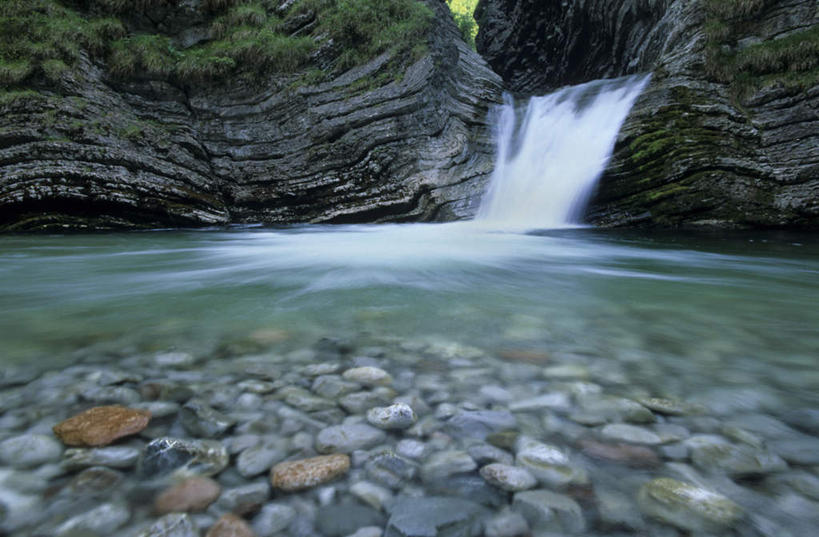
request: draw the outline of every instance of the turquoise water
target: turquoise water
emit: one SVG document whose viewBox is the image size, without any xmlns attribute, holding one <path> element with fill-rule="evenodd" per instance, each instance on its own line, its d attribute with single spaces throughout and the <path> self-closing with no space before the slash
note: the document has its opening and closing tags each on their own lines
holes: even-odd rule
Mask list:
<svg viewBox="0 0 819 537">
<path fill-rule="evenodd" d="M 473 225 L 432 225 L 322 227 L 0 237 L 0 335 L 3 364 L 37 363 L 44 369 L 91 356 L 114 360 L 135 353 L 172 349 L 203 353 L 233 348 L 250 351 L 256 342 L 276 341 L 284 349 L 295 349 L 324 337 L 350 339 L 369 334 L 419 340 L 444 339 L 497 352 L 522 350 L 575 355 L 620 365 L 632 383 L 660 385 L 661 391 L 684 398 L 726 384 L 744 384 L 770 392 L 783 404 L 816 404 L 819 382 L 816 365 L 819 346 L 819 244 L 810 236 L 764 233 L 729 235 L 672 235 L 610 232 L 580 229 L 525 234 L 495 232 Z"/>
</svg>

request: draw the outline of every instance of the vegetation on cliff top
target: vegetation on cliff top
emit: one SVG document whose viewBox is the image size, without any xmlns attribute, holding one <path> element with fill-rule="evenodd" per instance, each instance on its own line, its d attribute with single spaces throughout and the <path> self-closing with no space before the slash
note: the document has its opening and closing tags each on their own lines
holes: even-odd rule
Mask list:
<svg viewBox="0 0 819 537">
<path fill-rule="evenodd" d="M 207 35 L 193 46 L 185 47 L 175 36 L 145 29 L 146 17 L 139 17 L 146 9 L 178 4 L 172 0 L 2 0 L 0 4 L 0 84 L 6 91 L 17 91 L 30 87 L 51 86 L 78 63 L 84 54 L 103 65 L 115 77 L 123 79 L 133 78 L 162 79 L 183 83 L 223 80 L 233 76 L 257 78 L 269 73 L 292 73 L 308 63 L 312 54 L 332 43 L 333 71 L 345 70 L 388 50 L 402 60 L 417 58 L 426 48 L 426 33 L 434 13 L 419 0 L 297 0 L 289 6 L 274 0 L 202 0 L 201 11 L 207 25 Z"/>
<path fill-rule="evenodd" d="M 765 86 L 776 83 L 797 89 L 804 89 L 819 83 L 819 26 L 764 41 L 742 40 L 764 9 L 771 4 L 771 0 L 703 0 L 706 12 L 707 59 L 706 70 L 716 80 L 730 84 L 736 95 L 742 98 Z"/>
<path fill-rule="evenodd" d="M 479 0 L 447 0 L 448 5 L 465 41 L 474 49 L 476 36 L 478 31 L 478 25 L 474 18 L 474 13 Z"/>
</svg>

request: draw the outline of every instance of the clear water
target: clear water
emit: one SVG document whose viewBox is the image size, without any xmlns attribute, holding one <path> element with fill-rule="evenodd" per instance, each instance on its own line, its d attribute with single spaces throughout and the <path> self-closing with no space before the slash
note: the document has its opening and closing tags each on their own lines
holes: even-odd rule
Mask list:
<svg viewBox="0 0 819 537">
<path fill-rule="evenodd" d="M 349 337 L 369 333 L 423 340 L 446 339 L 496 352 L 506 349 L 534 349 L 621 363 L 631 380 L 667 394 L 686 398 L 717 386 L 741 384 L 773 394 L 783 407 L 818 403 L 819 377 L 816 370 L 819 336 L 819 246 L 813 237 L 777 234 L 671 236 L 580 230 L 527 233 L 495 232 L 474 224 L 294 228 L 221 231 L 0 237 L 0 336 L 3 364 L 37 363 L 48 369 L 86 355 L 117 356 L 168 349 L 207 352 L 219 345 L 271 329 L 287 333 L 285 346 L 309 345 L 320 337 Z"/>
<path fill-rule="evenodd" d="M 505 103 L 496 112 L 494 121 L 497 144 L 496 166 L 479 212 L 479 219 L 507 229 L 553 229 L 579 223 L 587 200 L 609 160 L 619 131 L 628 113 L 651 77 L 643 75 L 610 80 L 602 80 L 565 88 L 549 95 L 531 98 L 525 107 L 519 108 L 509 94 L 505 98 Z"/>
</svg>

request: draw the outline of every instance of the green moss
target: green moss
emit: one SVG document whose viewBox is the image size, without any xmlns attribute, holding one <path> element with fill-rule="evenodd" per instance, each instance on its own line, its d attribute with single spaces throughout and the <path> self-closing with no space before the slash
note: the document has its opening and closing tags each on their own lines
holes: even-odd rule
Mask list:
<svg viewBox="0 0 819 537">
<path fill-rule="evenodd" d="M 30 89 L 18 90 L 6 90 L 0 89 L 0 107 L 6 106 L 20 101 L 31 100 L 45 100 L 45 96 L 38 92 Z"/>
</svg>

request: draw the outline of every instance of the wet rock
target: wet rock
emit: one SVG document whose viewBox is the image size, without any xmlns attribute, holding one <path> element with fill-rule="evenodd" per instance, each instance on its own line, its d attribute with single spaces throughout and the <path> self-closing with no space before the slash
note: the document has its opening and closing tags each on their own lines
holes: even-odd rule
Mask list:
<svg viewBox="0 0 819 537">
<path fill-rule="evenodd" d="M 819 437 L 819 408 L 799 408 L 801 409 L 788 410 L 782 417 L 786 423 L 793 427 L 814 435 Z"/>
<path fill-rule="evenodd" d="M 263 506 L 260 511 L 252 520 L 252 526 L 255 532 L 261 537 L 270 537 L 288 528 L 295 518 L 297 514 L 295 509 L 288 505 L 276 503 L 268 503 Z"/>
<path fill-rule="evenodd" d="M 819 439 L 812 437 L 802 437 L 777 441 L 770 444 L 772 450 L 779 454 L 783 458 L 792 463 L 802 465 L 819 465 Z"/>
<path fill-rule="evenodd" d="M 350 393 L 339 399 L 338 404 L 350 414 L 362 414 L 371 408 L 389 403 L 395 395 L 394 391 L 388 388 L 381 387 L 371 391 L 366 391 Z"/>
<path fill-rule="evenodd" d="M 395 449 L 397 454 L 412 459 L 421 459 L 428 453 L 428 447 L 425 443 L 412 439 L 403 439 L 398 442 Z"/>
<path fill-rule="evenodd" d="M 137 462 L 141 453 L 139 449 L 133 447 L 123 446 L 112 446 L 108 447 L 87 449 L 81 448 L 73 448 L 65 451 L 62 462 L 63 467 L 70 471 L 95 466 L 101 466 L 113 468 L 129 468 L 134 466 Z"/>
<path fill-rule="evenodd" d="M 146 446 L 139 464 L 139 471 L 142 476 L 151 478 L 172 472 L 185 476 L 211 476 L 217 474 L 227 467 L 230 459 L 225 448 L 221 443 L 211 440 L 192 440 L 169 437 L 163 437 L 154 440 Z"/>
<path fill-rule="evenodd" d="M 360 528 L 353 533 L 347 537 L 382 537 L 383 533 L 382 528 L 377 526 L 369 526 Z"/>
<path fill-rule="evenodd" d="M 193 477 L 184 480 L 163 491 L 157 498 L 154 505 L 157 513 L 163 514 L 175 512 L 190 512 L 203 511 L 218 498 L 221 492 L 221 486 L 211 479 L 204 477 Z"/>
<path fill-rule="evenodd" d="M 743 516 L 743 511 L 739 506 L 725 496 L 697 486 L 668 478 L 657 478 L 642 486 L 638 495 L 638 505 L 644 514 L 681 529 L 694 532 L 719 532 L 736 524 Z"/>
<path fill-rule="evenodd" d="M 95 447 L 107 445 L 120 438 L 138 433 L 147 427 L 151 417 L 150 412 L 144 410 L 127 408 L 119 406 L 103 406 L 89 409 L 54 426 L 53 430 L 57 437 L 66 445 Z"/>
<path fill-rule="evenodd" d="M 556 447 L 527 439 L 523 439 L 518 442 L 519 446 L 516 455 L 516 463 L 527 470 L 542 483 L 558 486 L 566 485 L 579 477 L 581 473 L 573 467 L 569 458 L 563 451 Z"/>
<path fill-rule="evenodd" d="M 322 397 L 318 397 L 307 390 L 296 386 L 290 386 L 277 392 L 278 396 L 282 397 L 287 404 L 304 412 L 314 412 L 335 409 L 337 406 L 335 402 L 329 399 Z"/>
<path fill-rule="evenodd" d="M 543 376 L 550 379 L 558 379 L 562 380 L 569 379 L 587 379 L 590 375 L 588 370 L 585 366 L 573 364 L 567 364 L 563 365 L 550 366 L 543 369 Z"/>
<path fill-rule="evenodd" d="M 525 537 L 530 534 L 530 528 L 525 518 L 518 513 L 506 510 L 494 516 L 486 523 L 485 532 L 485 537 Z"/>
<path fill-rule="evenodd" d="M 270 474 L 273 487 L 287 492 L 307 489 L 328 482 L 350 470 L 350 457 L 342 454 L 335 454 L 293 461 L 282 462 L 273 467 Z"/>
<path fill-rule="evenodd" d="M 99 386 L 89 388 L 83 391 L 81 395 L 84 400 L 94 403 L 99 404 L 135 405 L 141 401 L 140 393 L 130 388 L 115 386 Z"/>
<path fill-rule="evenodd" d="M 480 471 L 481 476 L 489 483 L 497 487 L 507 491 L 516 492 L 530 489 L 535 487 L 537 481 L 534 476 L 525 469 L 504 464 L 494 463 L 484 466 Z"/>
<path fill-rule="evenodd" d="M 39 494 L 26 494 L 14 491 L 4 483 L 10 471 L 0 468 L 0 533 L 4 532 L 9 535 L 14 535 L 16 530 L 31 524 L 38 520 L 42 516 L 43 506 Z"/>
<path fill-rule="evenodd" d="M 84 496 L 101 495 L 106 495 L 112 490 L 120 485 L 124 479 L 124 475 L 120 472 L 102 467 L 93 467 L 82 471 L 75 476 L 69 483 L 67 489 L 74 495 L 78 497 Z"/>
<path fill-rule="evenodd" d="M 134 405 L 134 408 L 150 412 L 152 418 L 162 418 L 174 416 L 178 413 L 181 407 L 178 403 L 169 401 L 151 401 L 147 402 L 142 402 Z"/>
<path fill-rule="evenodd" d="M 470 472 L 477 468 L 477 464 L 465 451 L 455 450 L 451 450 L 434 453 L 422 467 L 421 472 L 423 481 L 431 481 L 449 476 L 454 474 Z"/>
<path fill-rule="evenodd" d="M 237 458 L 236 463 L 237 470 L 242 476 L 250 478 L 263 473 L 268 470 L 276 463 L 284 459 L 287 454 L 284 443 L 272 441 L 243 450 Z"/>
<path fill-rule="evenodd" d="M 191 518 L 187 514 L 174 513 L 163 516 L 147 529 L 139 534 L 138 537 L 200 537 L 199 530 Z"/>
<path fill-rule="evenodd" d="M 219 518 L 215 524 L 207 532 L 206 537 L 256 537 L 256 534 L 250 526 L 241 518 L 235 515 L 228 513 Z"/>
<path fill-rule="evenodd" d="M 537 397 L 516 401 L 508 405 L 509 409 L 514 412 L 521 411 L 532 411 L 548 409 L 553 410 L 566 410 L 570 408 L 571 404 L 569 396 L 566 393 L 556 392 L 537 396 Z"/>
<path fill-rule="evenodd" d="M 453 436 L 486 439 L 488 435 L 498 432 L 515 429 L 517 425 L 517 420 L 514 415 L 507 411 L 477 410 L 473 411 L 461 411 L 448 420 L 446 424 L 446 428 Z"/>
<path fill-rule="evenodd" d="M 366 473 L 370 478 L 379 483 L 388 487 L 395 489 L 402 487 L 416 476 L 418 472 L 418 466 L 413 462 L 407 459 L 389 451 L 373 454 L 367 462 L 365 466 Z"/>
<path fill-rule="evenodd" d="M 54 530 L 56 537 L 67 537 L 75 535 L 80 535 L 84 532 L 102 535 L 114 535 L 117 529 L 126 524 L 131 517 L 131 513 L 124 505 L 112 503 L 105 503 L 89 511 L 68 519 Z"/>
<path fill-rule="evenodd" d="M 523 515 L 533 529 L 541 529 L 572 534 L 577 534 L 585 531 L 586 523 L 580 506 L 570 497 L 542 489 L 523 492 L 519 492 L 514 495 L 512 508 Z"/>
<path fill-rule="evenodd" d="M 735 477 L 761 475 L 783 471 L 787 469 L 787 465 L 783 459 L 773 453 L 755 449 L 749 446 L 738 446 L 728 443 L 712 442 L 714 443 L 699 443 L 689 444 L 692 460 L 696 466 L 702 469 L 712 471 L 719 471 Z"/>
<path fill-rule="evenodd" d="M 397 403 L 386 407 L 378 407 L 370 409 L 367 413 L 367 421 L 372 425 L 381 429 L 391 430 L 394 429 L 405 429 L 410 427 L 418 420 L 417 416 L 411 407 L 404 403 Z"/>
<path fill-rule="evenodd" d="M 659 466 L 661 461 L 655 452 L 651 449 L 646 447 L 620 443 L 613 444 L 597 442 L 593 440 L 585 440 L 581 441 L 580 445 L 584 454 L 591 457 L 618 463 L 637 468 L 650 468 Z"/>
<path fill-rule="evenodd" d="M 360 384 L 344 380 L 341 376 L 333 375 L 324 375 L 316 378 L 312 383 L 311 390 L 318 395 L 329 400 L 334 400 L 357 391 L 361 388 Z"/>
<path fill-rule="evenodd" d="M 384 515 L 371 507 L 350 503 L 343 503 L 335 505 L 325 506 L 318 510 L 316 521 L 316 526 L 322 535 L 330 537 L 343 537 L 353 533 L 360 528 L 374 526 L 383 527 L 385 520 Z"/>
<path fill-rule="evenodd" d="M 631 496 L 624 495 L 621 491 L 599 487 L 595 491 L 596 503 L 600 521 L 606 528 L 625 528 L 638 531 L 644 529 L 645 523 Z"/>
<path fill-rule="evenodd" d="M 62 454 L 63 448 L 60 443 L 49 436 L 38 434 L 26 434 L 12 437 L 0 442 L 0 463 L 15 468 L 29 468 L 57 461 Z"/>
<path fill-rule="evenodd" d="M 643 424 L 656 422 L 656 417 L 650 410 L 633 400 L 619 397 L 592 394 L 579 398 L 579 401 L 582 412 L 586 415 L 595 415 L 608 422 L 622 422 Z"/>
<path fill-rule="evenodd" d="M 387 489 L 370 482 L 364 481 L 360 481 L 350 486 L 350 492 L 356 497 L 364 503 L 374 508 L 379 510 L 383 509 L 384 505 L 392 500 L 393 494 Z"/>
<path fill-rule="evenodd" d="M 445 497 L 409 498 L 403 497 L 396 500 L 390 509 L 391 515 L 387 523 L 384 537 L 428 537 L 437 536 L 458 537 L 475 537 L 479 532 L 474 531 L 477 522 L 486 516 L 486 510 L 479 505 L 467 500 Z"/>
<path fill-rule="evenodd" d="M 704 407 L 690 403 L 673 399 L 654 397 L 644 397 L 635 399 L 643 406 L 657 413 L 672 416 L 681 416 L 695 414 L 701 414 L 705 411 Z"/>
<path fill-rule="evenodd" d="M 377 367 L 367 366 L 347 369 L 341 376 L 346 380 L 356 382 L 362 385 L 369 386 L 387 386 L 392 384 L 393 380 L 390 374 L 383 370 Z"/>
<path fill-rule="evenodd" d="M 184 352 L 167 352 L 155 355 L 154 362 L 158 367 L 185 368 L 194 365 L 196 361 L 194 356 L 192 354 Z"/>
<path fill-rule="evenodd" d="M 267 482 L 256 482 L 246 485 L 223 490 L 222 494 L 209 510 L 218 516 L 227 513 L 231 513 L 243 515 L 256 510 L 267 501 L 270 495 L 270 488 Z"/>
<path fill-rule="evenodd" d="M 424 482 L 425 493 L 428 495 L 445 496 L 460 498 L 466 498 L 475 503 L 496 509 L 508 504 L 508 493 L 487 483 L 485 479 L 473 473 L 452 475 L 434 480 Z"/>
<path fill-rule="evenodd" d="M 203 400 L 192 399 L 183 406 L 180 412 L 180 421 L 187 432 L 196 437 L 213 438 L 224 435 L 236 422 L 236 420 L 208 406 Z"/>
<path fill-rule="evenodd" d="M 499 463 L 508 465 L 512 465 L 514 461 L 514 456 L 510 453 L 504 450 L 489 444 L 476 444 L 468 447 L 467 451 L 471 457 L 475 460 L 478 465 L 484 465 L 494 463 Z"/>
<path fill-rule="evenodd" d="M 333 452 L 342 453 L 350 453 L 356 450 L 370 448 L 384 441 L 386 437 L 385 432 L 365 424 L 351 423 L 342 425 L 332 426 L 324 429 L 319 432 L 316 438 L 316 451 L 320 453 L 329 453 Z"/>
<path fill-rule="evenodd" d="M 656 445 L 661 444 L 662 440 L 657 434 L 650 430 L 645 428 L 626 424 L 610 424 L 603 427 L 600 432 L 601 436 L 607 440 L 627 442 L 635 444 Z"/>
</svg>

